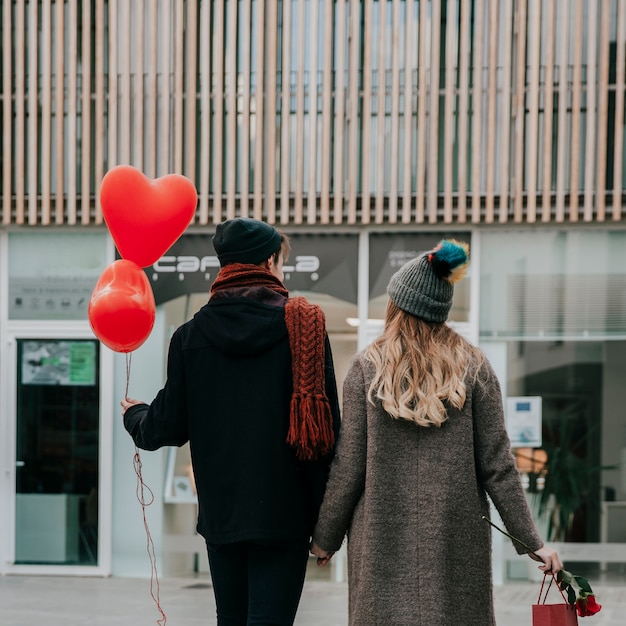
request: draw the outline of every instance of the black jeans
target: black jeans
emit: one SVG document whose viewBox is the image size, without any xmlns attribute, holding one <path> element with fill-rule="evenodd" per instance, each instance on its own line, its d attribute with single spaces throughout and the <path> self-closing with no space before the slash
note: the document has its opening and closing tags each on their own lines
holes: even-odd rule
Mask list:
<svg viewBox="0 0 626 626">
<path fill-rule="evenodd" d="M 208 544 L 208 556 L 217 609 L 217 626 L 292 626 L 302 593 L 308 557 L 308 540 L 287 542 L 241 542 L 229 544 Z"/>
</svg>

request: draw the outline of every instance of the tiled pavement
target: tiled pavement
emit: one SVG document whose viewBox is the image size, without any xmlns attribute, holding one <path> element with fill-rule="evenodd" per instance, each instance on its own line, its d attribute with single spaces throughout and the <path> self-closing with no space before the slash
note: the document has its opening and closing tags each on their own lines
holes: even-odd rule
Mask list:
<svg viewBox="0 0 626 626">
<path fill-rule="evenodd" d="M 161 616 L 150 594 L 150 581 L 145 579 L 6 576 L 0 578 L 0 626 L 153 626 Z M 208 626 L 216 623 L 213 595 L 208 574 L 202 574 L 195 577 L 167 577 L 159 580 L 159 597 L 169 626 Z M 321 580 L 313 575 L 306 582 L 296 624 L 300 626 L 345 626 L 347 622 L 347 584 Z M 537 584 L 528 582 L 517 582 L 495 587 L 495 601 L 498 626 L 531 626 L 531 606 L 538 592 Z M 581 626 L 626 626 L 626 585 L 621 577 L 609 582 L 593 583 L 603 608 L 595 617 L 580 619 Z"/>
</svg>

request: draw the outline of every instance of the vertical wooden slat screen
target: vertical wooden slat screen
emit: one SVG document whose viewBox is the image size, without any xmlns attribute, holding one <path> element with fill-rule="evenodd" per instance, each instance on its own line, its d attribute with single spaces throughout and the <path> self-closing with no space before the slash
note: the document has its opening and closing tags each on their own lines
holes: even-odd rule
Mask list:
<svg viewBox="0 0 626 626">
<path fill-rule="evenodd" d="M 542 192 L 541 221 L 546 222 L 550 221 L 552 200 L 552 161 L 553 127 L 554 77 L 554 71 L 555 45 L 554 38 L 548 35 L 543 46 L 545 53 L 544 99 L 543 103 L 544 115 L 544 123 L 542 131 L 543 138 L 542 153 L 542 167 L 541 182 Z M 552 2 L 546 6 L 545 18 L 548 34 L 555 33 L 556 13 L 556 3 Z"/>
<path fill-rule="evenodd" d="M 350 6 L 349 47 L 349 74 L 351 78 L 349 82 L 349 105 L 347 113 L 347 120 L 349 132 L 348 149 L 350 157 L 348 161 L 348 177 L 347 224 L 356 224 L 357 213 L 356 209 L 357 203 L 357 175 L 358 153 L 358 141 L 359 127 L 358 122 L 359 100 L 359 83 L 358 79 L 359 69 L 359 56 L 360 43 L 359 34 L 361 13 L 360 8 L 362 0 L 351 0 Z"/>
<path fill-rule="evenodd" d="M 107 143 L 108 147 L 107 154 L 107 171 L 118 164 L 117 153 L 117 129 L 118 113 L 117 99 L 118 91 L 117 68 L 117 46 L 109 46 L 108 64 L 107 105 L 108 139 Z M 110 24 L 115 24 L 117 20 L 117 0 L 109 0 L 109 13 L 108 20 Z M 161 128 L 161 139 L 165 138 L 163 134 L 165 129 Z M 169 136 L 168 132 L 165 137 Z"/>
<path fill-rule="evenodd" d="M 241 147 L 240 166 L 240 214 L 244 217 L 249 217 L 250 155 L 250 143 L 251 99 L 250 95 L 251 49 L 251 34 L 249 26 L 251 18 L 251 0 L 242 1 L 241 22 L 244 26 L 243 31 L 240 35 L 242 46 L 241 72 L 242 76 L 241 97 L 241 132 L 240 143 Z"/>
<path fill-rule="evenodd" d="M 41 199 L 40 203 L 41 217 L 41 223 L 45 225 L 50 224 L 51 214 L 51 155 L 52 143 L 51 139 L 52 127 L 52 86 L 51 82 L 52 74 L 52 7 L 51 0 L 47 0 L 42 4 L 41 21 L 41 127 L 40 133 L 41 155 L 39 166 L 41 180 Z M 82 160 L 89 166 L 90 159 L 86 158 Z"/>
<path fill-rule="evenodd" d="M 146 125 L 145 138 L 146 151 L 144 161 L 145 173 L 149 178 L 154 178 L 156 174 L 157 114 L 158 88 L 158 62 L 148 62 L 145 70 L 146 76 L 144 100 L 146 109 L 145 114 Z M 146 9 L 146 22 L 149 26 L 148 37 L 148 59 L 158 59 L 159 44 L 158 31 L 158 0 L 149 0 Z"/>
<path fill-rule="evenodd" d="M 2 14 L 3 18 L 0 22 L 0 28 L 2 35 L 2 146 L 2 224 L 10 224 L 12 203 L 11 197 L 12 189 L 11 173 L 13 169 L 13 165 L 11 156 L 13 145 L 12 121 L 14 108 L 11 94 L 12 90 L 11 83 L 11 65 L 13 56 L 11 52 L 12 44 L 12 18 L 10 20 L 12 0 L 2 0 Z"/>
<path fill-rule="evenodd" d="M 184 10 L 184 0 L 176 0 L 174 11 L 174 36 L 173 55 L 174 65 L 173 88 L 173 99 L 174 109 L 173 132 L 174 143 L 173 152 L 173 162 L 172 171 L 178 174 L 183 174 L 184 170 L 183 159 L 184 152 L 183 148 L 184 116 L 183 104 L 184 88 L 184 76 L 185 60 L 184 53 L 185 47 Z"/>
<path fill-rule="evenodd" d="M 487 22 L 489 26 L 488 47 L 487 61 L 488 65 L 487 78 L 488 91 L 487 104 L 487 119 L 496 119 L 498 89 L 497 84 L 498 61 L 499 5 L 499 0 L 490 0 L 489 7 L 489 17 Z M 489 223 L 493 222 L 495 210 L 495 203 L 496 147 L 497 133 L 494 128 L 492 132 L 488 132 L 486 137 L 485 190 L 485 221 Z"/>
<path fill-rule="evenodd" d="M 38 136 L 37 128 L 38 122 L 37 102 L 38 86 L 38 54 L 28 54 L 28 91 L 27 154 L 36 154 L 37 150 Z M 28 158 L 26 164 L 28 185 L 27 190 L 28 214 L 28 224 L 35 224 L 37 220 L 37 179 L 38 175 L 37 166 L 37 160 Z M 37 4 L 31 3 L 28 7 L 28 20 L 29 24 L 28 39 L 28 49 L 37 50 L 38 23 Z"/>
<path fill-rule="evenodd" d="M 593 215 L 594 201 L 594 192 L 595 162 L 598 156 L 594 142 L 594 137 L 596 130 L 597 113 L 596 108 L 597 95 L 596 91 L 597 69 L 596 65 L 597 55 L 597 20 L 599 8 L 597 0 L 590 0 L 588 5 L 587 22 L 589 26 L 586 55 L 588 59 L 585 95 L 586 121 L 586 133 L 584 151 L 584 194 L 583 217 L 584 221 L 591 221 Z"/>
<path fill-rule="evenodd" d="M 269 35 L 266 39 L 266 65 L 268 69 L 266 76 L 265 85 L 266 112 L 264 121 L 266 129 L 265 134 L 265 161 L 263 166 L 265 169 L 264 184 L 265 218 L 273 224 L 276 220 L 276 165 L 277 161 L 276 148 L 276 132 L 277 120 L 276 91 L 277 81 L 276 72 L 278 53 L 276 35 L 278 20 L 277 3 L 270 0 L 266 5 L 266 23 L 265 28 Z"/>
<path fill-rule="evenodd" d="M 304 117 L 305 95 L 305 45 L 302 45 L 305 41 L 305 0 L 299 0 L 297 6 L 297 40 L 300 44 L 295 47 L 297 51 L 296 85 L 295 144 L 295 153 L 291 156 L 295 162 L 294 201 L 294 221 L 298 224 L 303 223 L 303 210 L 304 192 L 303 188 L 304 172 Z M 270 144 L 267 149 L 272 149 Z"/>
<path fill-rule="evenodd" d="M 159 97 L 159 107 L 161 114 L 158 134 L 157 149 L 160 157 L 157 169 L 158 177 L 172 170 L 173 164 L 172 154 L 173 150 L 171 117 L 172 113 L 172 79 L 171 81 L 173 55 L 171 34 L 173 30 L 173 13 L 171 3 L 164 3 L 160 2 L 160 26 L 161 34 L 160 57 L 161 75 Z"/>
<path fill-rule="evenodd" d="M 213 45 L 212 84 L 213 123 L 212 144 L 212 171 L 213 193 L 212 197 L 213 211 L 213 221 L 217 223 L 222 221 L 223 160 L 222 156 L 224 149 L 223 141 L 224 133 L 224 42 L 225 0 L 217 0 L 213 5 L 213 36 L 212 41 Z"/>
<path fill-rule="evenodd" d="M 459 46 L 459 67 L 458 88 L 459 92 L 457 114 L 458 125 L 457 144 L 457 182 L 458 194 L 456 220 L 460 223 L 465 223 L 467 219 L 468 162 L 468 133 L 470 90 L 469 83 L 471 8 L 471 2 L 460 2 Z"/>
<path fill-rule="evenodd" d="M 146 88 L 144 82 L 144 29 L 139 26 L 143 20 L 145 14 L 144 9 L 144 0 L 136 0 L 132 3 L 134 12 L 133 23 L 137 25 L 133 28 L 134 38 L 134 64 L 133 71 L 132 114 L 132 135 L 133 139 L 132 152 L 132 162 L 139 169 L 145 172 L 145 157 L 143 148 L 144 140 L 144 95 Z"/>
<path fill-rule="evenodd" d="M 565 218 L 565 200 L 566 178 L 568 159 L 568 105 L 569 55 L 571 14 L 569 10 L 569 3 L 559 3 L 560 44 L 558 67 L 559 82 L 558 87 L 558 118 L 556 168 L 556 199 L 555 220 L 562 223 Z"/>
<path fill-rule="evenodd" d="M 54 55 L 55 86 L 54 95 L 54 118 L 55 134 L 54 167 L 56 172 L 54 193 L 55 199 L 55 224 L 63 224 L 65 218 L 64 203 L 65 181 L 65 158 L 66 154 L 65 145 L 65 118 L 64 114 L 65 100 L 64 96 L 65 82 L 64 48 L 65 44 L 65 32 L 64 3 L 57 1 L 55 9 L 55 23 L 53 40 L 55 44 Z M 111 118 L 111 128 L 116 129 L 116 118 Z"/>
<path fill-rule="evenodd" d="M 208 226 L 235 215 L 250 215 L 283 225 L 431 224 L 549 223 L 623 221 L 626 4 L 623 0 L 342 0 L 286 0 L 282 3 L 259 0 L 0 0 L 1 9 L 2 225 L 102 225 L 98 186 L 107 170 L 121 163 L 133 164 L 152 178 L 179 171 L 193 180 L 200 194 L 195 223 Z"/>
<path fill-rule="evenodd" d="M 405 22 L 404 73 L 404 97 L 403 126 L 402 130 L 404 146 L 402 165 L 402 202 L 401 219 L 402 223 L 410 223 L 411 219 L 412 199 L 412 154 L 413 146 L 412 137 L 413 117 L 412 113 L 415 107 L 415 101 L 413 95 L 413 74 L 416 60 L 413 53 L 414 39 L 414 26 L 413 17 L 414 5 L 413 0 L 405 0 Z M 368 99 L 364 83 L 364 102 Z M 367 119 L 364 111 L 362 116 Z M 367 45 L 366 40 L 363 45 Z"/>
<path fill-rule="evenodd" d="M 91 52 L 91 24 L 92 12 L 90 3 L 82 3 L 82 36 L 80 44 L 81 48 L 81 134 L 80 157 L 80 223 L 87 226 L 91 220 L 91 195 L 90 191 L 91 181 L 90 177 L 92 161 L 89 155 L 92 153 L 91 128 L 92 121 L 91 110 L 92 57 Z"/>
<path fill-rule="evenodd" d="M 204 62 L 200 64 L 200 81 L 201 85 L 200 100 L 200 106 L 203 113 L 200 124 L 199 135 L 200 149 L 199 180 L 196 184 L 198 188 L 199 204 L 198 220 L 202 224 L 209 223 L 209 203 L 210 173 L 212 136 L 211 131 L 211 70 L 212 64 L 210 38 L 204 35 L 200 42 L 200 55 Z M 212 31 L 211 6 L 206 2 L 201 5 L 200 12 L 199 32 L 207 34 Z"/>
<path fill-rule="evenodd" d="M 384 70 L 385 58 L 386 34 L 381 25 L 387 22 L 387 0 L 379 0 L 379 15 L 378 19 L 380 31 L 377 44 L 377 61 L 376 65 L 377 71 L 376 124 L 376 154 L 375 158 L 376 168 L 375 184 L 377 189 L 375 199 L 375 223 L 382 223 L 384 216 L 384 205 L 385 197 L 384 190 L 386 154 L 385 150 L 386 96 L 386 74 Z"/>
<path fill-rule="evenodd" d="M 238 14 L 236 2 L 227 2 L 228 11 L 226 32 L 227 36 L 226 48 L 227 54 L 226 81 L 227 104 L 226 115 L 226 142 L 225 146 L 226 158 L 226 176 L 227 180 L 226 191 L 226 216 L 229 220 L 235 217 L 236 184 L 237 164 L 237 70 L 238 58 L 237 49 L 238 45 L 237 32 L 237 20 Z"/>
<path fill-rule="evenodd" d="M 612 217 L 615 221 L 620 220 L 622 204 L 622 176 L 624 143 L 623 132 L 624 122 L 624 109 L 625 101 L 624 94 L 625 82 L 624 69 L 626 65 L 626 3 L 620 2 L 618 6 L 616 45 L 617 49 L 616 60 L 615 113 L 615 128 L 619 130 L 615 135 L 614 164 L 612 198 Z"/>
<path fill-rule="evenodd" d="M 502 44 L 501 51 L 504 67 L 502 74 L 502 103 L 500 111 L 501 121 L 499 131 L 500 136 L 499 161 L 500 185 L 499 184 L 498 215 L 498 223 L 507 223 L 509 211 L 511 177 L 510 166 L 511 133 L 512 127 L 511 120 L 512 100 L 511 96 L 512 74 L 512 61 L 511 57 L 513 32 L 513 0 L 502 0 L 500 4 L 500 23 L 504 25 L 504 31 L 502 35 Z"/>
<path fill-rule="evenodd" d="M 26 152 L 24 144 L 25 130 L 25 84 L 26 80 L 25 63 L 25 48 L 26 44 L 25 23 L 25 4 L 23 0 L 19 0 L 15 4 L 15 100 L 16 104 L 14 118 L 15 129 L 14 138 L 15 151 L 13 161 L 13 167 L 21 170 L 22 174 L 15 176 L 15 220 L 17 224 L 24 224 L 25 218 L 25 178 L 23 174 L 27 171 Z"/>
<path fill-rule="evenodd" d="M 443 156 L 444 170 L 444 223 L 453 223 L 453 180 L 454 134 L 456 99 L 456 90 L 455 86 L 456 76 L 455 69 L 457 56 L 455 31 L 457 27 L 456 0 L 448 0 L 447 2 L 445 48 L 445 98 L 444 129 L 444 152 Z"/>
<path fill-rule="evenodd" d="M 483 2 L 477 2 L 475 6 L 474 33 L 472 59 L 472 95 L 471 100 L 472 126 L 471 176 L 472 198 L 471 221 L 475 223 L 480 222 L 481 216 L 481 204 L 482 152 L 482 135 L 483 66 L 484 34 L 484 24 L 485 8 Z"/>
<path fill-rule="evenodd" d="M 363 95 L 361 127 L 361 187 L 361 224 L 369 224 L 371 219 L 371 163 L 374 156 L 371 147 L 372 130 L 371 125 L 372 99 L 372 66 L 375 49 L 372 32 L 373 10 L 374 0 L 364 0 L 363 60 Z"/>
<path fill-rule="evenodd" d="M 419 2 L 419 33 L 418 84 L 417 138 L 416 183 L 416 213 L 415 220 L 418 224 L 423 222 L 425 213 L 426 181 L 427 112 L 428 74 L 428 51 L 429 31 L 428 12 L 429 8 L 427 2 Z"/>
<path fill-rule="evenodd" d="M 131 100 L 132 90 L 130 61 L 132 48 L 131 3 L 118 0 L 118 7 L 121 11 L 117 18 L 117 25 L 120 35 L 120 53 L 117 57 L 117 65 L 111 64 L 111 70 L 117 73 L 119 77 L 119 94 L 115 105 L 119 110 L 120 126 L 118 136 L 119 148 L 118 163 L 124 165 L 131 163 L 131 144 L 132 140 L 131 129 Z"/>
<path fill-rule="evenodd" d="M 528 84 L 528 94 L 526 99 L 528 110 L 528 122 L 526 130 L 524 156 L 526 175 L 526 190 L 527 194 L 526 219 L 531 223 L 536 221 L 537 178 L 538 160 L 539 104 L 539 83 L 541 40 L 541 0 L 528 0 L 527 54 L 528 54 L 526 75 Z"/>
<path fill-rule="evenodd" d="M 607 144 L 609 89 L 609 61 L 611 5 L 610 0 L 602 0 L 600 4 L 601 20 L 599 42 L 600 49 L 599 60 L 598 93 L 598 115 L 596 135 L 597 150 L 596 167 L 596 178 L 594 188 L 594 192 L 596 196 L 596 221 L 604 221 L 606 214 L 606 196 L 605 192 L 606 182 L 607 157 L 606 152 Z"/>
<path fill-rule="evenodd" d="M 343 41 L 346 24 L 346 0 L 337 0 L 335 11 L 336 26 L 335 39 L 336 44 L 335 59 L 335 111 L 333 123 L 334 130 L 333 137 L 333 171 L 334 175 L 333 184 L 334 195 L 333 208 L 333 222 L 338 225 L 342 222 L 343 214 L 344 138 L 345 89 L 345 45 Z"/>
<path fill-rule="evenodd" d="M 187 7 L 184 16 L 184 32 L 183 36 L 186 43 L 184 55 L 180 61 L 185 70 L 184 75 L 184 88 L 186 97 L 181 98 L 184 112 L 184 164 L 181 172 L 192 180 L 196 180 L 196 136 L 197 130 L 196 119 L 198 86 L 197 81 L 197 51 L 198 45 L 197 32 L 198 8 L 196 2 L 186 3 Z"/>
<path fill-rule="evenodd" d="M 265 30 L 266 26 L 264 17 L 265 13 L 265 0 L 258 0 L 256 20 L 258 25 L 257 40 L 257 49 L 255 50 L 256 64 L 255 119 L 255 156 L 254 179 L 254 217 L 260 220 L 263 216 L 263 161 L 264 127 L 263 123 L 264 115 L 264 92 L 263 88 L 264 80 L 265 54 Z"/>
<path fill-rule="evenodd" d="M 332 73 L 333 49 L 334 15 L 333 6 L 329 3 L 323 3 L 324 10 L 323 33 L 324 56 L 322 108 L 322 133 L 321 158 L 321 189 L 320 210 L 321 222 L 327 225 L 330 221 L 330 199 L 331 177 L 331 160 L 332 94 L 333 71 Z"/>
<path fill-rule="evenodd" d="M 98 189 L 105 172 L 105 163 L 107 159 L 105 148 L 105 129 L 104 116 L 106 95 L 105 94 L 105 0 L 96 0 L 95 29 L 95 44 L 94 48 L 96 73 L 95 82 L 95 137 L 94 182 L 95 204 L 95 224 L 101 224 L 103 219 Z M 155 140 L 151 145 L 155 146 Z M 152 151 L 156 151 L 154 147 Z"/>
<path fill-rule="evenodd" d="M 572 223 L 578 221 L 578 212 L 580 185 L 579 169 L 582 158 L 580 136 L 581 138 L 582 68 L 583 45 L 574 45 L 573 66 L 572 70 L 571 139 L 570 156 L 571 154 L 569 190 L 570 188 L 569 218 Z M 574 42 L 583 42 L 583 0 L 574 0 L 574 25 L 573 32 Z"/>
<path fill-rule="evenodd" d="M 429 93 L 428 144 L 427 191 L 428 194 L 427 201 L 428 223 L 437 223 L 439 168 L 439 136 L 440 64 L 441 20 L 441 3 L 434 1 L 431 6 L 431 32 Z"/>
<path fill-rule="evenodd" d="M 308 132 L 308 147 L 307 151 L 308 157 L 307 200 L 307 222 L 312 224 L 316 222 L 317 208 L 317 154 L 318 148 L 317 144 L 318 90 L 318 71 L 317 67 L 318 49 L 319 0 L 313 0 L 310 4 L 311 12 L 309 19 L 309 32 L 310 44 L 309 48 L 310 60 L 310 66 L 308 72 L 309 77 Z"/>
<path fill-rule="evenodd" d="M 514 122 L 515 126 L 514 135 L 515 146 L 514 181 L 514 222 L 521 222 L 523 218 L 524 186 L 524 151 L 525 113 L 526 109 L 525 102 L 526 68 L 526 38 L 527 0 L 519 0 L 515 18 L 516 30 L 516 44 L 515 87 L 513 96 L 514 108 Z"/>
<path fill-rule="evenodd" d="M 284 52 L 281 61 L 281 124 L 280 129 L 281 135 L 280 139 L 281 143 L 280 166 L 281 171 L 280 188 L 280 223 L 284 224 L 289 222 L 290 204 L 290 179 L 291 175 L 290 148 L 291 124 L 291 85 L 292 15 L 292 6 L 291 2 L 284 2 L 283 6 L 282 21 L 283 25 L 282 40 L 282 48 Z"/>
<path fill-rule="evenodd" d="M 2 109 L 2 170 L 0 177 L 2 184 L 2 212 L 1 224 L 5 225 L 11 223 L 12 219 L 12 173 L 15 169 L 12 157 L 13 141 L 12 125 L 13 113 L 11 68 L 12 64 L 12 20 L 7 17 L 11 15 L 12 0 L 3 0 L 2 8 L 3 18 L 0 22 L 2 53 L 2 71 L 3 77 L 1 86 L 2 96 L 0 102 Z"/>
<path fill-rule="evenodd" d="M 67 139 L 67 205 L 66 210 L 67 222 L 72 225 L 76 224 L 77 178 L 76 174 L 77 166 L 77 142 L 68 139 L 77 137 L 77 109 L 76 105 L 77 95 L 77 68 L 78 46 L 77 36 L 78 32 L 77 15 L 77 0 L 68 0 L 68 53 L 67 108 L 67 129 L 66 133 Z"/>
</svg>

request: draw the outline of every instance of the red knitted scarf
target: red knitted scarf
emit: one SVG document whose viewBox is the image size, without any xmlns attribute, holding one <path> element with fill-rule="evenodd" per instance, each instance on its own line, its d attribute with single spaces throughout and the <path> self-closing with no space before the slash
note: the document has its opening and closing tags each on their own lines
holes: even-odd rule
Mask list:
<svg viewBox="0 0 626 626">
<path fill-rule="evenodd" d="M 241 287 L 260 286 L 268 288 L 286 297 L 285 317 L 292 359 L 293 392 L 290 405 L 290 421 L 287 442 L 295 448 L 298 459 L 311 460 L 330 452 L 334 444 L 331 407 L 325 392 L 325 316 L 320 307 L 310 303 L 303 297 L 289 298 L 288 291 L 280 280 L 265 268 L 256 265 L 232 263 L 222 267 L 211 288 L 211 294 L 221 290 Z"/>
</svg>

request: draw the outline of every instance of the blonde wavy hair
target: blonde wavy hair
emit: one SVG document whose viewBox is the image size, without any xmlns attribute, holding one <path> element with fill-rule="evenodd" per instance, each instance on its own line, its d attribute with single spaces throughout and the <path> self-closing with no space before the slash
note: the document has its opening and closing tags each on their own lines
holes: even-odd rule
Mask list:
<svg viewBox="0 0 626 626">
<path fill-rule="evenodd" d="M 365 357 L 375 365 L 375 374 L 368 390 L 368 401 L 380 400 L 385 411 L 394 418 L 413 421 L 420 426 L 440 426 L 447 418 L 446 402 L 459 410 L 463 407 L 466 397 L 466 381 L 470 375 L 475 377 L 484 358 L 481 351 L 472 345 L 444 323 L 431 323 L 402 311 L 390 300 L 387 307 L 385 330 L 365 351 Z"/>
</svg>

